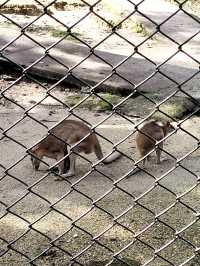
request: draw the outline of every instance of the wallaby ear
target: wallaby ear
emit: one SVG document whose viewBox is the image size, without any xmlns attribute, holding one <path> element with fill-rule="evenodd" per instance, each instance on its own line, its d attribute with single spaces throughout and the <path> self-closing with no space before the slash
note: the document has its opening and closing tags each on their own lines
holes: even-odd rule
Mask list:
<svg viewBox="0 0 200 266">
<path fill-rule="evenodd" d="M 155 124 L 160 127 L 164 127 L 165 126 L 164 122 L 160 121 L 155 121 Z"/>
<path fill-rule="evenodd" d="M 169 124 L 172 128 L 177 129 L 178 128 L 177 125 L 179 123 L 172 121 L 174 122 L 169 122 Z"/>
</svg>

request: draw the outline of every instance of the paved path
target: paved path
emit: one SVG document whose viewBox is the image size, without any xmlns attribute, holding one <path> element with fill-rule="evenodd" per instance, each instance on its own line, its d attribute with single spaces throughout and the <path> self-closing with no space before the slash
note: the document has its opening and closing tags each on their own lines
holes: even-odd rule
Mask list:
<svg viewBox="0 0 200 266">
<path fill-rule="evenodd" d="M 3 55 L 16 63 L 27 67 L 33 65 L 29 71 L 36 73 L 44 77 L 57 79 L 66 75 L 66 81 L 77 84 L 82 87 L 89 85 L 95 85 L 101 83 L 100 88 L 108 88 L 112 90 L 116 89 L 124 92 L 133 89 L 133 84 L 141 84 L 137 89 L 150 93 L 166 95 L 173 91 L 177 81 L 179 83 L 187 80 L 199 70 L 199 65 L 200 53 L 198 47 L 200 33 L 183 47 L 183 52 L 176 53 L 178 46 L 173 43 L 173 41 L 160 35 L 157 41 L 152 41 L 152 45 L 143 45 L 138 48 L 142 56 L 136 54 L 132 56 L 126 61 L 127 56 L 130 56 L 133 52 L 133 47 L 127 45 L 127 49 L 123 48 L 120 54 L 120 47 L 115 44 L 109 49 L 103 51 L 96 48 L 93 55 L 90 48 L 81 44 L 65 41 L 55 44 L 58 39 L 43 37 L 33 36 L 34 41 L 24 36 L 19 37 L 16 41 L 3 50 Z M 176 15 L 161 26 L 161 31 L 177 41 L 180 45 L 200 30 L 199 23 L 180 10 Z M 145 0 L 143 4 L 139 5 L 138 9 L 157 23 L 161 23 L 168 17 L 177 12 L 177 7 L 161 0 Z M 20 33 L 10 29 L 0 28 L 0 49 L 4 48 L 13 38 L 17 37 Z M 199 77 L 197 74 L 191 81 L 184 84 L 183 88 L 194 97 L 199 98 Z M 155 25 L 138 15 L 138 19 L 141 19 L 146 25 L 155 30 Z M 159 71 L 156 73 L 156 65 L 161 64 L 175 54 L 173 58 L 167 61 L 167 63 L 159 67 Z M 69 67 L 72 71 L 73 75 L 67 75 Z M 130 36 L 134 44 L 134 37 L 138 42 L 138 37 Z M 130 8 L 125 5 L 124 9 Z M 147 79 L 152 76 L 150 80 Z M 151 59 L 155 64 L 150 61 Z"/>
</svg>

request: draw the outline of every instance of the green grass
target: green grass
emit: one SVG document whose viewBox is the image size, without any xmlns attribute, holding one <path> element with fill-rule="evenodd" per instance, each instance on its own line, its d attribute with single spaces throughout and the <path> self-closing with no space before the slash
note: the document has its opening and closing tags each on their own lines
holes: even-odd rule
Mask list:
<svg viewBox="0 0 200 266">
<path fill-rule="evenodd" d="M 40 8 L 36 5 L 28 4 L 24 5 L 14 4 L 10 4 L 8 3 L 1 7 L 1 13 L 8 14 L 14 14 L 23 15 L 36 16 L 42 14 L 42 9 Z"/>
<path fill-rule="evenodd" d="M 131 25 L 131 29 L 133 32 L 138 34 L 144 37 L 150 35 L 150 34 L 147 30 L 143 23 L 135 21 L 132 21 L 130 25 Z"/>
<path fill-rule="evenodd" d="M 61 38 L 64 37 L 69 40 L 77 40 L 73 37 L 81 37 L 81 34 L 76 32 L 71 32 L 71 34 L 67 32 L 67 28 L 66 30 L 56 29 L 55 27 L 51 26 L 44 26 L 38 27 L 40 26 L 34 26 L 32 25 L 26 29 L 28 31 L 26 32 L 46 34 L 47 33 L 53 37 L 57 37 Z"/>
<path fill-rule="evenodd" d="M 76 32 L 71 32 L 71 34 L 67 32 L 67 29 L 66 31 L 53 28 L 50 30 L 50 35 L 54 37 L 58 37 L 62 38 L 62 37 L 66 36 L 67 39 L 71 39 L 75 40 L 74 36 L 75 37 L 76 37 L 80 38 L 81 36 L 81 34 Z"/>
<path fill-rule="evenodd" d="M 113 2 L 108 0 L 104 0 L 101 2 L 102 8 L 102 9 L 106 11 L 109 15 L 109 19 L 107 18 L 108 23 L 109 21 L 109 25 L 106 25 L 112 28 L 116 27 L 118 29 L 123 29 L 127 28 L 131 30 L 132 32 L 140 35 L 144 37 L 149 35 L 149 33 L 145 26 L 142 22 L 140 22 L 133 18 L 130 18 L 123 22 L 123 24 L 120 24 L 120 23 L 123 19 L 125 16 L 123 9 L 123 5 L 122 1 L 118 0 L 115 1 L 117 2 Z"/>
<path fill-rule="evenodd" d="M 30 25 L 27 29 L 26 27 L 26 32 L 32 33 L 38 34 L 36 33 L 43 34 L 48 34 L 53 37 L 57 37 L 60 38 L 65 37 L 65 39 L 70 40 L 76 41 L 76 37 L 81 38 L 82 36 L 81 34 L 77 32 L 74 32 L 68 33 L 66 28 L 66 30 L 59 29 L 52 26 L 46 26 Z M 10 27 L 16 29 L 18 29 L 12 22 L 8 21 L 4 22 L 1 22 L 0 25 L 4 27 Z"/>
<path fill-rule="evenodd" d="M 81 104 L 82 109 L 83 108 L 86 108 L 90 110 L 97 111 L 105 111 L 112 110 L 112 103 L 113 105 L 115 104 L 119 101 L 120 97 L 116 95 L 114 95 L 107 93 L 103 93 L 98 95 L 101 97 L 102 97 L 102 99 L 96 96 L 91 96 Z M 86 97 L 86 95 L 76 94 L 72 95 L 70 95 L 66 97 L 66 104 L 72 107 L 73 106 L 77 104 Z"/>
<path fill-rule="evenodd" d="M 111 28 L 117 27 L 115 28 L 120 29 L 122 26 L 122 24 L 120 24 L 120 19 L 119 19 L 116 17 L 113 18 L 109 20 L 107 20 L 109 24 L 106 25 Z"/>
<path fill-rule="evenodd" d="M 160 105 L 159 110 L 154 113 L 152 117 L 156 119 L 167 120 L 173 120 L 168 117 L 175 119 L 179 119 L 183 118 L 186 114 L 191 113 L 194 109 L 195 105 L 188 99 L 183 97 L 174 97 L 165 103 Z M 102 99 L 94 95 L 90 96 L 76 108 L 85 108 L 92 111 L 99 111 L 103 112 L 112 110 L 113 106 L 121 102 L 124 98 L 120 96 L 109 93 L 100 93 L 98 94 Z M 150 102 L 143 97 L 139 96 L 135 98 L 130 98 L 117 107 L 117 110 L 122 113 L 127 115 L 144 117 L 154 110 L 155 110 L 155 105 Z M 87 94 L 80 94 L 76 93 L 78 94 L 74 94 L 66 96 L 65 102 L 68 106 L 72 107 L 80 103 L 83 99 L 87 97 Z M 154 101 L 159 103 L 162 99 L 154 99 Z"/>
<path fill-rule="evenodd" d="M 180 118 L 184 112 L 184 108 L 182 104 L 178 103 L 168 103 L 170 104 L 165 104 L 161 105 L 159 109 L 160 109 L 161 112 L 157 111 L 153 116 L 154 118 L 159 119 L 169 120 L 171 118 L 167 117 L 169 116 L 173 118 Z"/>
<path fill-rule="evenodd" d="M 185 115 L 188 113 L 189 113 L 194 109 L 194 105 L 189 99 L 182 97 L 174 97 L 172 98 L 166 102 L 160 105 L 159 110 L 161 111 L 157 111 L 153 116 L 154 118 L 159 119 L 170 120 L 169 116 L 170 117 L 178 119 L 180 119 Z"/>
<path fill-rule="evenodd" d="M 84 7 L 87 5 L 85 4 L 79 0 L 80 1 L 74 0 L 63 1 L 59 0 L 61 1 L 56 1 L 53 5 L 55 8 L 56 9 L 59 11 L 60 10 L 65 10 L 75 8 L 79 8 Z"/>
</svg>

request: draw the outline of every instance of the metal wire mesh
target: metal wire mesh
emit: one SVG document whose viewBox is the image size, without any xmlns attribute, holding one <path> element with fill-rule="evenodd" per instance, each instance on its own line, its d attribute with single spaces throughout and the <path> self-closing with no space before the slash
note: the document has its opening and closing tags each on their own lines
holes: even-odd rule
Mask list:
<svg viewBox="0 0 200 266">
<path fill-rule="evenodd" d="M 2 11 L 0 15 L 19 30 L 17 35 L 7 41 L 6 37 L 0 51 L 2 65 L 9 67 L 15 74 L 14 78 L 1 89 L 1 100 L 13 104 L 20 114 L 15 116 L 7 123 L 5 119 L 7 114 L 2 116 L 0 144 L 4 147 L 10 146 L 9 154 L 3 154 L 1 158 L 7 157 L 0 163 L 1 171 L 0 223 L 1 237 L 0 257 L 3 265 L 29 264 L 36 265 L 199 265 L 198 255 L 199 249 L 199 219 L 198 200 L 192 193 L 198 191 L 199 183 L 198 172 L 185 162 L 199 147 L 199 137 L 183 126 L 185 122 L 199 112 L 199 102 L 189 91 L 184 89 L 184 85 L 198 77 L 199 69 L 197 69 L 184 80 L 177 79 L 164 69 L 165 65 L 180 52 L 189 58 L 199 66 L 199 61 L 183 47 L 199 34 L 199 29 L 182 43 L 167 34 L 163 27 L 181 11 L 196 22 L 199 28 L 199 19 L 185 10 L 186 0 L 181 2 L 175 1 L 178 5 L 176 11 L 168 16 L 159 23 L 148 15 L 142 12 L 142 5 L 145 1 L 123 1 L 132 6 L 132 10 L 114 25 L 97 10 L 102 1 L 79 1 L 88 10 L 80 18 L 69 26 L 54 15 L 50 8 L 59 2 L 55 0 L 48 3 L 36 0 L 34 1 L 40 8 L 40 14 L 31 21 L 22 26 L 18 21 Z M 74 179 L 68 179 L 56 185 L 48 172 L 37 177 L 32 173 L 22 174 L 24 165 L 29 168 L 30 149 L 46 137 L 39 139 L 35 142 L 29 139 L 29 144 L 19 137 L 19 129 L 28 120 L 30 132 L 34 122 L 42 131 L 47 132 L 67 118 L 74 117 L 89 125 L 102 141 L 109 143 L 110 148 L 102 160 L 95 162 L 88 156 L 78 154 L 80 160 L 89 165 L 89 170 Z M 155 172 L 141 167 L 140 160 L 134 160 L 128 152 L 120 148 L 138 129 L 139 125 L 159 111 L 169 119 L 175 120 L 160 107 L 178 94 L 186 96 L 195 106 L 194 110 L 180 121 L 176 130 L 164 138 L 169 139 L 175 135 L 175 131 L 182 132 L 192 139 L 195 144 L 179 158 L 164 147 L 163 152 L 173 160 L 174 164 L 167 169 Z M 47 46 L 39 38 L 35 38 L 27 31 L 45 14 L 64 27 L 66 34 Z M 74 28 L 91 14 L 110 27 L 105 37 L 91 45 L 80 36 L 74 33 Z M 154 26 L 154 31 L 136 45 L 119 31 L 120 26 L 137 13 Z M 158 33 L 175 45 L 177 49 L 161 63 L 155 62 L 140 51 L 141 46 L 150 40 Z M 41 87 L 45 92 L 41 98 L 28 107 L 9 97 L 8 93 L 18 84 L 25 81 L 33 83 Z M 69 35 L 87 48 L 88 53 L 82 58 L 76 60 L 71 66 L 63 63 L 62 57 L 56 57 L 54 51 Z M 99 52 L 98 48 L 113 36 L 118 37 L 130 45 L 132 52 L 120 61 L 113 63 Z M 153 109 L 136 123 L 118 109 L 122 104 L 137 94 L 153 104 Z M 120 68 L 136 54 L 152 65 L 152 72 L 144 75 L 137 83 L 122 74 Z M 37 117 L 38 106 L 49 97 L 62 104 L 64 112 L 59 122 L 49 125 Z M 64 82 L 78 84 L 79 88 L 87 90 L 84 98 L 71 107 L 54 94 L 54 90 Z M 116 141 L 99 131 L 99 127 L 114 116 L 129 123 L 132 128 L 131 132 Z M 91 97 L 95 97 L 110 105 L 110 112 L 101 119 L 95 119 L 75 110 Z M 110 70 L 91 84 L 86 77 L 79 77 L 80 66 L 85 65 L 92 56 Z M 158 75 L 172 84 L 168 92 L 159 102 L 155 100 L 141 89 Z M 24 56 L 28 55 L 26 41 L 30 41 L 41 50 L 39 55 L 35 54 L 28 65 L 21 64 L 17 57 L 12 57 L 12 49 L 25 48 Z M 119 82 L 118 90 L 124 97 L 115 105 L 98 93 L 106 87 L 109 82 Z M 178 171 L 192 180 L 180 194 L 163 181 L 177 175 Z M 101 162 L 115 151 L 121 152 L 123 159 L 108 167 L 102 167 Z M 62 72 L 56 82 L 51 72 L 45 72 L 45 63 L 62 66 Z M 143 181 L 135 181 L 133 171 L 138 167 L 150 182 L 144 183 L 143 191 L 137 192 Z M 49 86 L 38 78 L 38 73 L 51 76 L 52 80 Z M 112 175 L 113 168 L 121 166 L 122 170 L 116 177 Z M 123 164 L 123 160 L 128 160 L 132 166 L 128 170 Z M 11 195 L 4 195 L 3 190 L 9 186 Z M 9 1 L 0 1 L 1 11 Z M 96 183 L 91 183 L 91 174 L 96 178 Z M 42 160 L 45 165 L 50 166 L 46 161 Z M 122 89 L 125 83 L 128 89 Z M 70 152 L 61 160 L 70 156 Z M 91 184 L 93 192 L 88 189 Z M 131 179 L 126 177 L 132 173 Z M 162 202 L 162 198 L 169 199 Z M 135 186 L 135 191 L 131 190 Z"/>
</svg>

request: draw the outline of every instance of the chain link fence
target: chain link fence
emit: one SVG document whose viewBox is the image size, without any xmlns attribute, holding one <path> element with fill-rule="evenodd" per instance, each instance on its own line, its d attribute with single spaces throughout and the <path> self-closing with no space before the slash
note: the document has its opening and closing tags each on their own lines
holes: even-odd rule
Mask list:
<svg viewBox="0 0 200 266">
<path fill-rule="evenodd" d="M 107 1 L 27 1 L 23 4 L 9 1 L 0 1 L 1 31 L 0 43 L 1 75 L 1 129 L 0 226 L 0 265 L 130 265 L 160 265 L 200 265 L 199 206 L 199 131 L 198 121 L 199 103 L 198 99 L 199 59 L 197 51 L 199 32 L 199 18 L 188 10 L 189 1 L 178 1 L 165 13 L 146 12 L 151 5 L 170 5 L 163 1 L 151 2 L 147 0 L 139 1 L 123 0 L 111 3 Z M 74 146 L 78 145 L 94 132 L 100 140 L 104 155 L 103 159 L 94 161 L 94 156 L 76 153 L 72 148 L 57 163 L 41 159 L 41 171 L 33 172 L 30 160 L 32 148 L 46 138 L 46 134 L 52 135 L 52 129 L 67 118 L 79 120 L 87 124 L 92 130 Z M 164 159 L 159 166 L 150 161 L 145 168 L 141 166 L 134 140 L 141 124 L 151 118 L 176 122 L 176 129 L 164 138 L 168 144 L 161 148 L 158 141 L 156 145 L 162 150 Z M 53 167 L 64 161 L 66 165 L 74 152 L 78 157 L 75 176 L 66 178 L 60 182 L 55 181 L 53 175 L 59 175 Z M 117 151 L 121 154 L 121 158 L 109 165 L 103 165 L 102 161 Z M 109 109 L 103 113 L 92 112 L 96 101 Z M 83 24 L 90 17 L 98 20 L 99 32 L 94 31 L 93 23 Z M 172 62 L 180 55 L 179 66 Z M 188 22 L 184 30 L 183 22 L 187 17 Z M 28 95 L 29 103 L 23 101 Z M 72 96 L 74 89 L 77 97 Z M 48 18 L 47 22 L 43 21 L 44 17 Z M 128 103 L 129 109 L 123 107 Z M 41 20 L 43 25 L 36 24 Z M 130 28 L 134 30 L 128 35 Z"/>
</svg>

